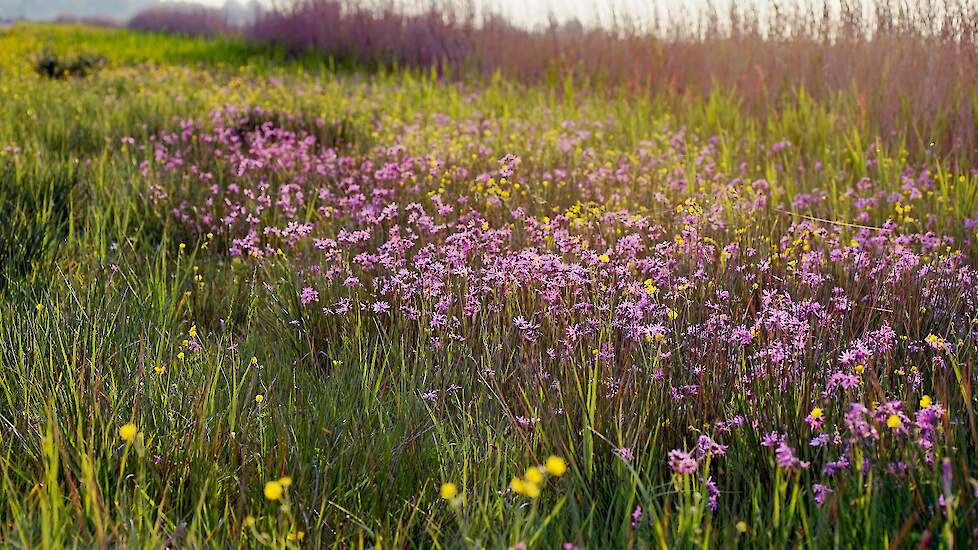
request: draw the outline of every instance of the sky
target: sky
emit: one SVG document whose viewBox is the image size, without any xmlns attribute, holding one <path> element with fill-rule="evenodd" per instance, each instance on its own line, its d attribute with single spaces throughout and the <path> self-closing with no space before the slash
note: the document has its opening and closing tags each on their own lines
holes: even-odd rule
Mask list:
<svg viewBox="0 0 978 550">
<path fill-rule="evenodd" d="M 705 4 L 709 0 L 470 0 L 478 9 L 502 14 L 518 25 L 529 27 L 545 24 L 551 15 L 561 22 L 574 18 L 589 26 L 611 23 L 614 13 L 631 21 L 642 20 L 649 12 L 649 5 L 654 3 L 674 9 L 679 7 L 694 9 Z M 0 17 L 50 18 L 60 14 L 81 15 L 103 15 L 122 19 L 130 16 L 133 12 L 157 0 L 0 0 Z M 221 7 L 226 0 L 188 0 L 212 7 Z M 282 4 L 288 0 L 257 0 L 264 5 Z M 402 3 L 429 4 L 427 0 L 396 0 Z M 729 0 L 713 0 L 714 4 L 723 4 Z M 242 4 L 246 4 L 251 0 L 237 0 Z"/>
<path fill-rule="evenodd" d="M 551 16 L 561 22 L 575 18 L 587 25 L 598 25 L 610 23 L 615 15 L 627 17 L 631 19 L 641 19 L 646 18 L 653 3 L 671 8 L 697 9 L 707 4 L 708 0 L 470 0 L 479 9 L 502 14 L 515 23 L 529 27 L 546 23 Z M 194 0 L 200 3 L 212 6 L 221 6 L 225 0 Z M 726 5 L 729 0 L 713 0 L 713 4 Z M 422 0 L 415 3 L 422 5 L 427 3 Z M 262 2 L 273 2 L 276 0 L 258 0 Z"/>
<path fill-rule="evenodd" d="M 551 16 L 561 23 L 574 18 L 586 26 L 644 27 L 643 23 L 651 20 L 650 13 L 658 12 L 659 19 L 686 19 L 681 14 L 693 14 L 705 6 L 712 6 L 721 14 L 726 13 L 731 2 L 741 7 L 752 4 L 760 6 L 769 5 L 772 0 L 393 0 L 396 4 L 421 6 L 456 2 L 473 5 L 478 11 L 498 13 L 505 16 L 515 24 L 530 29 L 547 23 Z M 105 16 L 124 21 L 138 10 L 163 0 L 0 0 L 0 19 L 11 18 L 49 19 L 61 15 L 90 16 Z M 222 7 L 227 0 L 179 0 L 185 3 L 197 3 L 213 7 Z M 836 6 L 843 0 L 787 0 L 789 5 L 796 1 L 803 5 L 809 2 L 820 6 L 823 1 Z M 255 0 L 261 4 L 270 6 L 287 4 L 290 0 Z M 253 0 L 232 0 L 241 5 L 248 5 Z M 865 10 L 870 0 L 854 0 L 857 4 L 862 3 Z M 391 0 L 361 0 L 367 2 L 385 2 Z"/>
</svg>

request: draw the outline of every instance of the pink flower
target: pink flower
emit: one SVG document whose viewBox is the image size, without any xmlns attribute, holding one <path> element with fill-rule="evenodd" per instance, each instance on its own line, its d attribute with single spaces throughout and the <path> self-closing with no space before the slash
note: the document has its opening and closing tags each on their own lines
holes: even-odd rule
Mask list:
<svg viewBox="0 0 978 550">
<path fill-rule="evenodd" d="M 782 440 L 775 451 L 777 464 L 781 469 L 797 469 L 795 468 L 808 469 L 809 463 L 798 459 L 795 455 L 793 449 Z"/>
<path fill-rule="evenodd" d="M 305 287 L 302 291 L 300 295 L 300 300 L 301 304 L 305 305 L 311 302 L 318 301 L 319 297 L 318 292 L 314 288 L 310 287 Z"/>
<path fill-rule="evenodd" d="M 632 521 L 632 528 L 636 528 L 643 515 L 643 511 L 640 505 L 637 505 L 631 515 Z"/>
<path fill-rule="evenodd" d="M 698 439 L 696 451 L 698 455 L 702 457 L 711 455 L 716 456 L 724 456 L 728 446 L 717 443 L 710 437 L 706 435 L 701 435 Z"/>
<path fill-rule="evenodd" d="M 834 491 L 831 488 L 824 485 L 818 484 L 814 484 L 812 488 L 815 501 L 819 505 L 823 504 L 828 495 Z"/>
<path fill-rule="evenodd" d="M 634 458 L 633 452 L 630 448 L 624 447 L 621 447 L 614 449 L 614 453 L 622 460 L 626 462 L 631 462 Z"/>
<path fill-rule="evenodd" d="M 692 473 L 696 471 L 698 464 L 691 454 L 677 449 L 670 451 L 668 456 L 670 468 L 676 473 L 683 475 Z"/>
</svg>

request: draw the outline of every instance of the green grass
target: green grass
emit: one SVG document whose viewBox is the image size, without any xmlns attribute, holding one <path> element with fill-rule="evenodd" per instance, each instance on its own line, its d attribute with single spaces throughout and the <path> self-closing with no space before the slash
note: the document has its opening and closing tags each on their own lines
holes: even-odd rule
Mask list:
<svg viewBox="0 0 978 550">
<path fill-rule="evenodd" d="M 644 386 L 637 376 L 621 380 L 632 397 L 607 399 L 605 381 L 617 375 L 579 349 L 580 363 L 563 367 L 563 391 L 547 394 L 523 365 L 544 359 L 523 351 L 513 330 L 472 331 L 482 339 L 433 349 L 422 330 L 380 324 L 375 317 L 311 318 L 298 303 L 299 277 L 290 258 L 229 259 L 150 200 L 140 163 L 153 159 L 149 138 L 225 105 L 252 105 L 295 115 L 300 126 L 323 118 L 320 140 L 363 151 L 390 140 L 399 122 L 483 116 L 498 130 L 484 140 L 491 153 L 471 162 L 474 172 L 522 144 L 523 120 L 603 119 L 619 131 L 596 139 L 601 162 L 646 140 L 667 141 L 663 128 L 682 126 L 699 135 L 721 137 L 719 170 L 734 172 L 743 161 L 748 178 L 770 177 L 776 194 L 790 198 L 819 185 L 830 195 L 820 215 L 829 220 L 854 219 L 841 193 L 865 174 L 896 190 L 908 161 L 931 163 L 942 188 L 913 206 L 920 219 L 931 213 L 970 259 L 977 251 L 958 221 L 973 215 L 976 178 L 944 158 L 907 159 L 907 152 L 880 150 L 872 174 L 864 161 L 877 132 L 846 95 L 825 106 L 799 94 L 784 98 L 784 110 L 763 123 L 742 113 L 736 98 L 719 91 L 706 98 L 672 97 L 637 98 L 557 86 L 527 87 L 498 78 L 488 82 L 447 83 L 416 72 L 337 73 L 329 61 L 232 39 L 204 40 L 67 26 L 22 24 L 0 31 L 0 141 L 21 151 L 0 153 L 0 506 L 0 545 L 23 548 L 292 546 L 329 547 L 506 547 L 522 542 L 543 549 L 571 542 L 588 547 L 910 547 L 928 534 L 945 547 L 967 545 L 975 514 L 949 520 L 927 506 L 940 494 L 940 465 L 907 487 L 854 475 L 828 507 L 817 507 L 807 492 L 810 473 L 786 474 L 757 453 L 759 434 L 728 440 L 722 513 L 708 512 L 699 478 L 669 476 L 665 453 L 689 442 L 679 427 L 701 430 L 724 415 L 718 410 L 702 418 L 671 406 L 668 386 Z M 940 444 L 966 477 L 976 469 L 972 387 L 974 347 L 963 346 L 953 361 L 959 381 L 934 390 L 959 421 Z M 813 388 L 797 388 L 791 399 L 749 402 L 780 391 L 770 382 L 765 395 L 706 388 L 702 404 L 733 411 L 762 409 L 799 427 Z M 540 500 L 502 499 L 511 478 L 551 454 L 568 458 L 570 472 L 547 482 Z M 104 56 L 106 65 L 85 79 L 50 80 L 34 74 L 34 61 L 44 54 Z M 785 211 L 760 224 L 731 213 L 759 244 L 781 233 L 794 214 Z M 578 199 L 551 188 L 529 210 L 540 216 L 572 208 Z M 825 166 L 825 176 L 780 177 L 775 164 L 802 159 Z M 447 147 L 444 132 L 434 124 L 403 140 L 412 147 Z M 465 506 L 452 507 L 436 496 L 443 480 L 464 486 Z M 262 495 L 264 483 L 290 475 L 285 501 L 268 502 Z M 772 158 L 757 149 L 785 138 L 796 145 L 791 157 Z M 545 419 L 533 430 L 514 431 L 512 418 L 533 410 Z M 638 441 L 635 463 L 615 460 L 611 449 Z M 544 165 L 566 157 L 549 142 L 532 161 Z M 692 177 L 702 170 L 692 150 L 676 163 Z M 120 439 L 117 429 L 131 420 L 141 433 L 131 444 Z M 203 349 L 179 359 L 192 326 Z M 630 515 L 639 503 L 653 520 L 633 530 Z M 645 377 L 663 365 L 652 356 L 636 359 Z M 538 306 L 512 299 L 503 311 L 514 316 Z M 455 387 L 435 404 L 421 399 L 422 392 Z M 895 383 L 870 398 L 913 393 Z M 607 210 L 637 199 L 609 197 Z M 496 381 L 475 374 L 488 366 L 496 370 Z M 614 341 L 609 322 L 598 338 Z M 648 198 L 640 207 L 655 214 L 657 206 Z M 494 326 L 490 319 L 472 319 L 473 326 Z M 882 206 L 870 224 L 889 216 Z M 564 407 L 562 417 L 541 413 Z"/>
</svg>

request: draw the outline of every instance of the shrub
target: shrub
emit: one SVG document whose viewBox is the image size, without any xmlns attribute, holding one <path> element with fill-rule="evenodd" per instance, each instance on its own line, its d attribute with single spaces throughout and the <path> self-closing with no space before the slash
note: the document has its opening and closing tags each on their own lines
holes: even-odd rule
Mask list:
<svg viewBox="0 0 978 550">
<path fill-rule="evenodd" d="M 105 60 L 100 56 L 89 54 L 81 54 L 74 57 L 63 57 L 51 52 L 44 52 L 35 63 L 35 70 L 44 77 L 55 79 L 66 79 L 72 77 L 83 78 L 88 76 L 104 64 Z"/>
<path fill-rule="evenodd" d="M 177 4 L 172 6 L 159 6 L 148 8 L 136 14 L 128 23 L 128 28 L 137 30 L 163 32 L 191 36 L 210 36 L 235 33 L 235 28 L 229 21 L 223 10 Z"/>
</svg>

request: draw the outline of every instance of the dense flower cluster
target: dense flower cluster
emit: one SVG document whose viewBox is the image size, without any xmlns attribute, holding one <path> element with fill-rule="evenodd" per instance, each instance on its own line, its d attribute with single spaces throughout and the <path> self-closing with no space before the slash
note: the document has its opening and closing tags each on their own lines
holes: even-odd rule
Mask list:
<svg viewBox="0 0 978 550">
<path fill-rule="evenodd" d="M 315 133 L 323 124 L 252 108 L 226 107 L 206 121 L 185 120 L 177 132 L 159 134 L 147 148 L 152 158 L 141 165 L 154 199 L 193 236 L 212 235 L 220 253 L 262 261 L 284 255 L 301 282 L 295 294 L 307 317 L 369 316 L 420 332 L 433 350 L 477 340 L 485 331 L 510 332 L 549 388 L 557 390 L 571 381 L 548 378 L 546 361 L 608 365 L 607 398 L 619 396 L 625 377 L 665 388 L 676 410 L 688 411 L 715 435 L 680 435 L 694 450 L 675 449 L 659 460 L 677 474 L 695 474 L 707 459 L 718 463 L 728 447 L 716 442 L 755 434 L 779 470 L 809 473 L 820 481 L 810 488 L 819 505 L 832 495 L 834 482 L 847 472 L 876 467 L 897 479 L 940 459 L 941 433 L 952 419 L 940 403 L 927 396 L 930 371 L 948 369 L 957 344 L 973 341 L 978 275 L 959 248 L 971 246 L 939 231 L 947 222 L 911 215 L 939 186 L 929 166 L 903 168 L 895 183 L 866 175 L 839 189 L 845 178 L 792 153 L 791 142 L 779 142 L 759 154 L 776 169 L 765 178 L 755 177 L 749 165 L 732 163 L 722 141 L 669 130 L 630 149 L 615 149 L 606 137 L 619 130 L 599 121 L 514 121 L 504 129 L 497 120 L 435 118 L 421 122 L 378 121 L 378 128 L 391 130 L 391 142 L 329 147 Z M 780 394 L 803 400 L 792 424 L 766 410 L 748 411 L 734 404 Z M 499 154 L 491 135 L 514 134 L 518 150 Z M 641 458 L 641 444 L 612 450 L 625 464 Z M 705 479 L 712 508 L 722 496 L 713 476 Z M 515 424 L 528 429 L 540 420 L 528 410 Z M 877 161 L 870 152 L 860 171 L 873 175 Z M 848 211 L 832 210 L 826 197 L 831 193 Z M 437 401 L 435 390 L 422 398 Z"/>
</svg>

